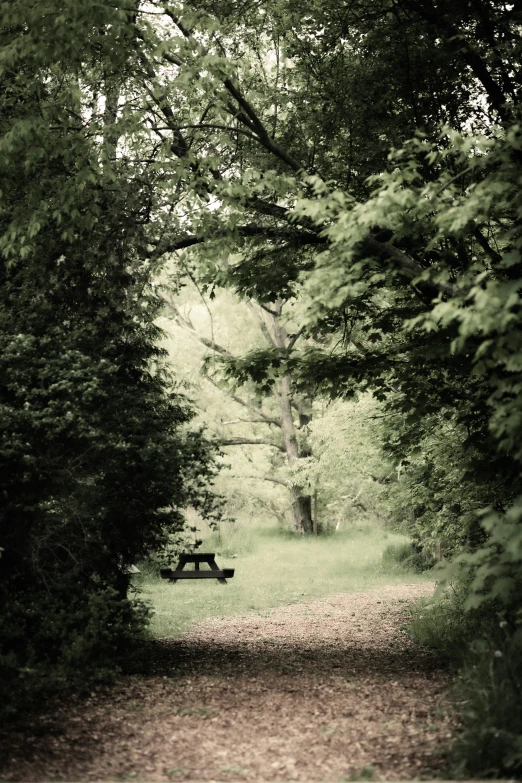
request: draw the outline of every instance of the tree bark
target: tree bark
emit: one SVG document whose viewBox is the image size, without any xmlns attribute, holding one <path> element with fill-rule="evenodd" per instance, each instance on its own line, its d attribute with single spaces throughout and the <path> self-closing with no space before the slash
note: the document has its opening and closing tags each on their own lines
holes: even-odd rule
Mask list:
<svg viewBox="0 0 522 783">
<path fill-rule="evenodd" d="M 286 374 L 281 380 L 278 390 L 278 396 L 281 413 L 283 444 L 289 466 L 295 465 L 300 455 L 292 409 L 291 377 Z M 291 486 L 293 521 L 293 526 L 296 533 L 308 535 L 312 533 L 312 518 L 311 497 L 303 493 L 302 489 L 297 486 Z M 276 317 L 273 316 L 273 335 L 275 344 L 279 347 L 285 347 L 286 333 Z"/>
<path fill-rule="evenodd" d="M 312 518 L 312 509 L 311 496 L 300 494 L 300 488 L 296 487 L 289 487 L 292 500 L 293 528 L 297 535 L 311 535 L 313 531 Z"/>
</svg>

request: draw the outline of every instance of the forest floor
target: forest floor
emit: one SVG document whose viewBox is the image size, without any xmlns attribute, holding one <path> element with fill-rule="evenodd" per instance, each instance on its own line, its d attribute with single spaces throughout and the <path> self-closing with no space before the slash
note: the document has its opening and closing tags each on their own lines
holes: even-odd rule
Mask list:
<svg viewBox="0 0 522 783">
<path fill-rule="evenodd" d="M 362 592 L 344 593 L 276 608 L 260 614 L 203 620 L 181 638 L 151 641 L 150 674 L 123 678 L 116 685 L 93 694 L 87 699 L 70 704 L 1 739 L 0 753 L 6 760 L 0 770 L 1 781 L 157 781 L 161 780 L 226 781 L 328 781 L 432 779 L 444 777 L 445 753 L 455 727 L 447 695 L 451 679 L 434 654 L 416 645 L 405 632 L 408 603 L 433 593 L 433 583 L 384 586 Z"/>
</svg>

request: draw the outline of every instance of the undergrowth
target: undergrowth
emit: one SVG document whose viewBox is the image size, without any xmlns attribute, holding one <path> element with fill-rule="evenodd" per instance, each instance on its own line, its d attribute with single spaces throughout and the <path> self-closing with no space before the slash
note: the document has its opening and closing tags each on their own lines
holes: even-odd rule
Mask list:
<svg viewBox="0 0 522 783">
<path fill-rule="evenodd" d="M 208 528 L 203 531 L 205 549 L 208 549 L 226 557 L 233 557 L 250 554 L 253 550 L 255 545 L 255 535 L 253 527 L 242 523 L 236 520 L 225 520 L 219 524 L 217 528 L 212 530 Z"/>
<path fill-rule="evenodd" d="M 416 572 L 421 572 L 426 571 L 433 567 L 435 561 L 432 557 L 411 541 L 404 541 L 397 543 L 391 543 L 385 548 L 382 557 L 382 561 L 385 568 L 399 568 L 405 570 L 410 570 Z"/>
<path fill-rule="evenodd" d="M 512 612 L 492 601 L 478 609 L 466 611 L 464 604 L 465 594 L 464 585 L 449 585 L 436 600 L 419 602 L 413 613 L 410 630 L 413 637 L 421 643 L 436 649 L 458 671 L 454 688 L 454 701 L 461 720 L 461 726 L 454 743 L 451 758 L 453 776 L 459 778 L 475 777 L 490 778 L 522 778 L 522 615 L 519 609 Z"/>
</svg>

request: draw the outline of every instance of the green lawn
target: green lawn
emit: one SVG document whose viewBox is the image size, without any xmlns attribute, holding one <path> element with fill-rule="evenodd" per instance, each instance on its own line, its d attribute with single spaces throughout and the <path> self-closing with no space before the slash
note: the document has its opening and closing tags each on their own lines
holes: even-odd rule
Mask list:
<svg viewBox="0 0 522 783">
<path fill-rule="evenodd" d="M 281 532 L 275 527 L 251 529 L 228 541 L 211 536 L 201 547 L 201 551 L 215 551 L 219 567 L 235 567 L 235 577 L 224 586 L 215 580 L 193 580 L 171 584 L 164 580 L 151 578 L 141 580 L 142 596 L 152 603 L 155 613 L 151 628 L 155 637 L 175 637 L 180 635 L 193 623 L 206 617 L 260 613 L 269 608 L 338 592 L 356 591 L 384 585 L 408 582 L 425 581 L 429 576 L 382 566 L 382 554 L 387 545 L 406 541 L 405 537 L 375 528 L 355 529 L 320 538 L 295 538 Z M 234 542 L 237 544 L 237 557 L 231 557 Z"/>
</svg>

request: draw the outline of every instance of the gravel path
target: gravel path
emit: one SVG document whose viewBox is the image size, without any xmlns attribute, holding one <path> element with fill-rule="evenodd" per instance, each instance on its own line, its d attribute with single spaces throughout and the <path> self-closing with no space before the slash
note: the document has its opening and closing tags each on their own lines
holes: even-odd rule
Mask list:
<svg viewBox="0 0 522 783">
<path fill-rule="evenodd" d="M 453 729 L 445 694 L 451 680 L 431 653 L 413 644 L 403 631 L 406 604 L 433 591 L 433 584 L 390 586 L 360 593 L 339 594 L 274 609 L 262 616 L 254 615 L 208 619 L 179 640 L 163 640 L 152 643 L 151 675 L 122 679 L 117 685 L 45 718 L 32 732 L 12 733 L 0 745 L 7 762 L 0 770 L 0 780 L 48 781 L 53 780 L 92 781 L 96 780 L 293 781 L 401 780 L 444 777 L 444 753 Z"/>
</svg>

